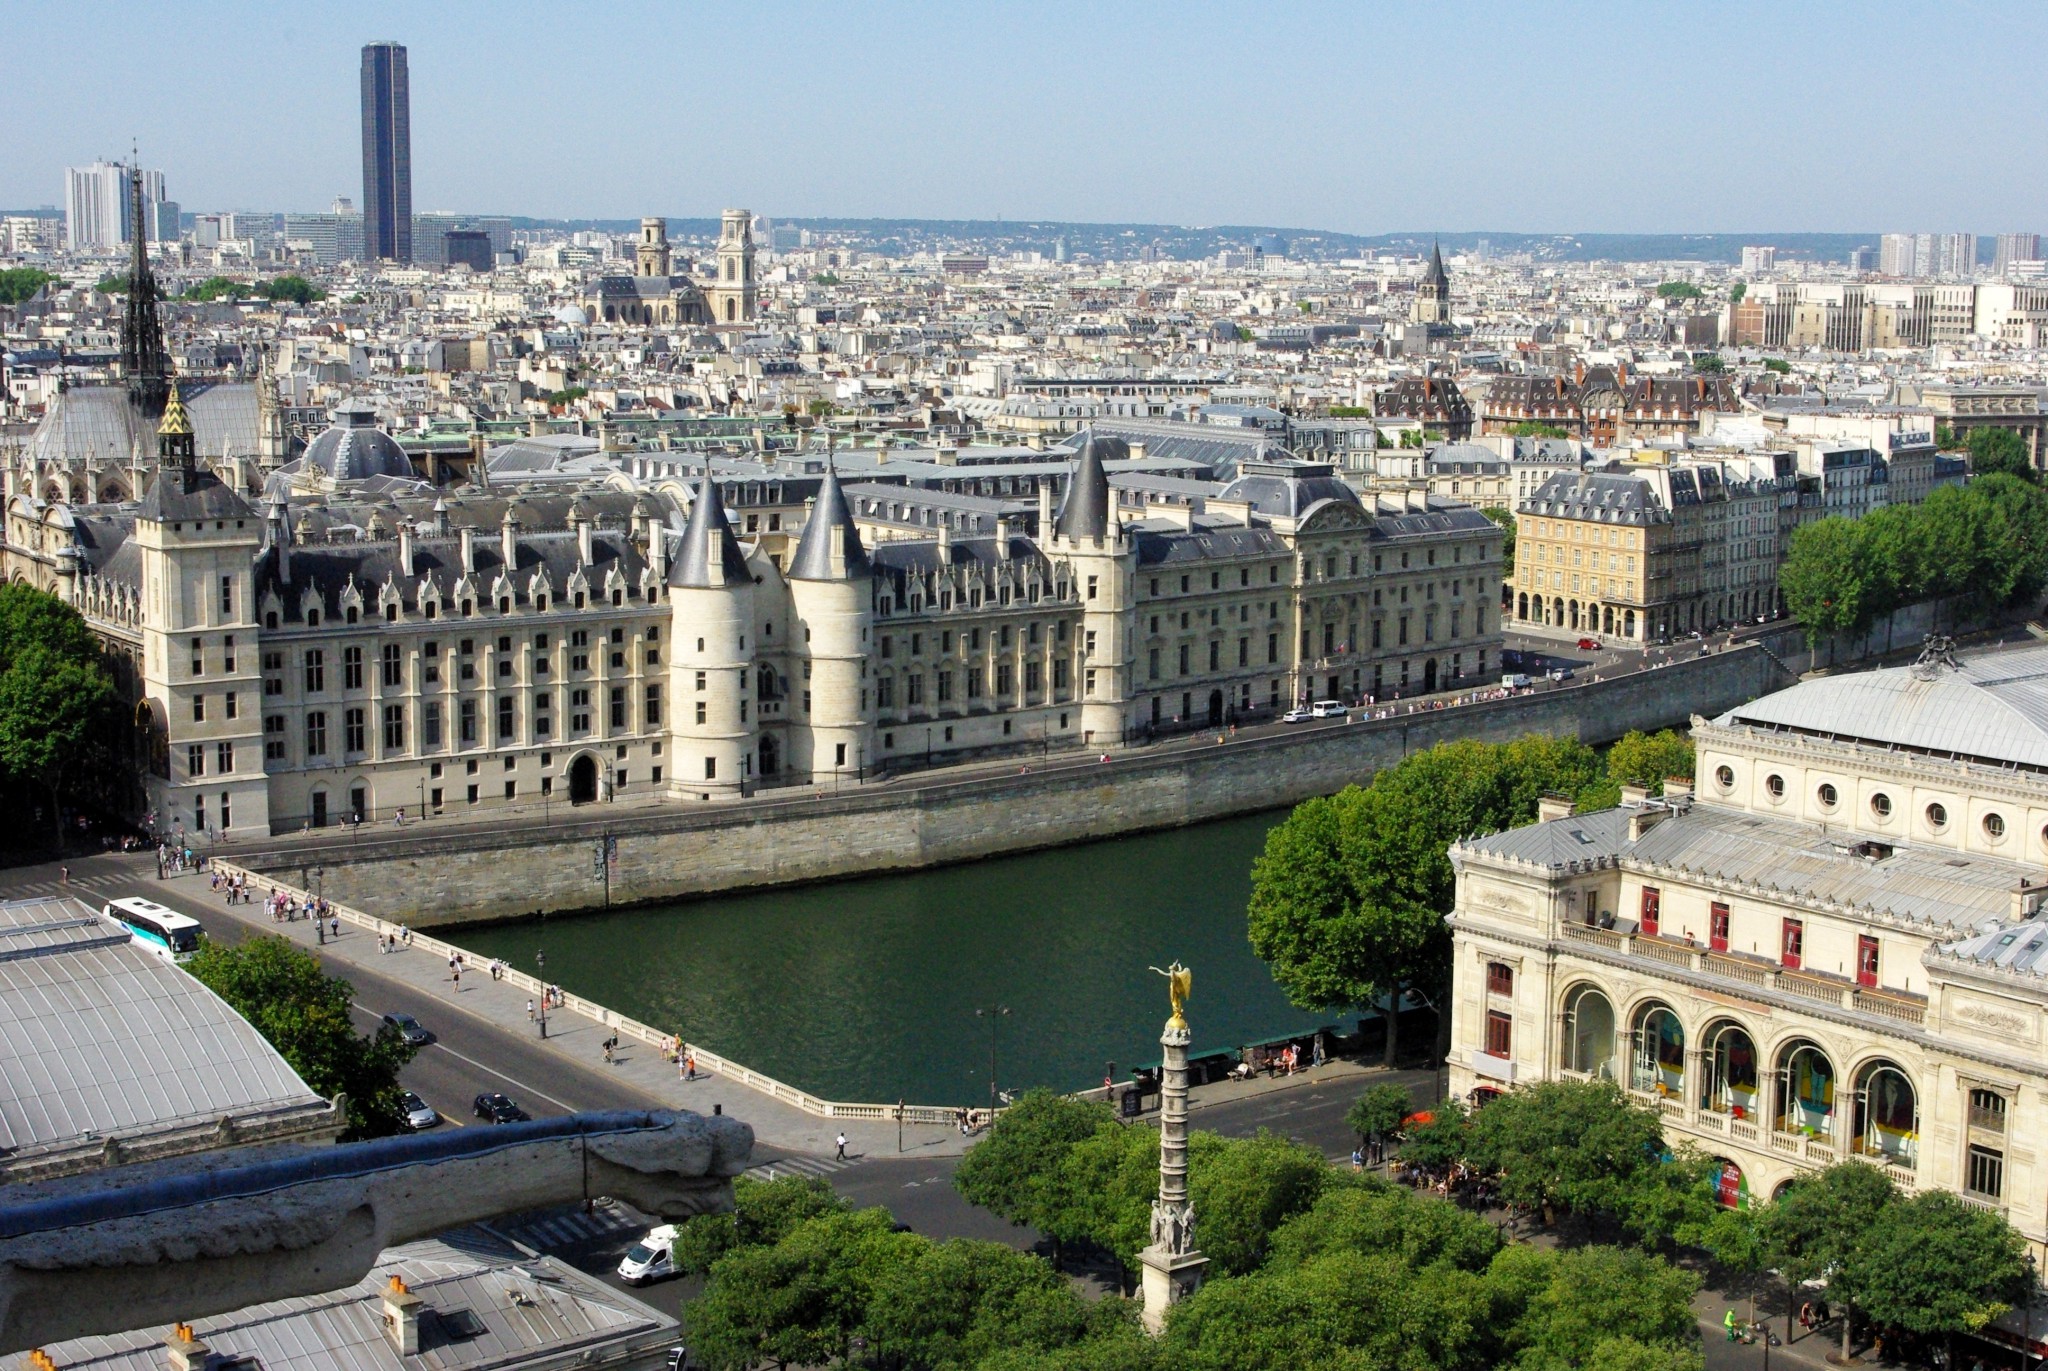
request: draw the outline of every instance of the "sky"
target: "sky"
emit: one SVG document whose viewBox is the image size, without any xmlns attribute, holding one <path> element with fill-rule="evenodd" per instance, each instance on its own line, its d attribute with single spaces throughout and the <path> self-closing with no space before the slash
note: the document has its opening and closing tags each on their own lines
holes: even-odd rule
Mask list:
<svg viewBox="0 0 2048 1371">
<path fill-rule="evenodd" d="M 1346 231 L 1654 232 L 2048 230 L 2048 179 L 2039 174 L 2048 116 L 2048 3 L 1704 0 L 1272 4 L 1093 2 L 824 3 L 379 3 L 0 0 L 10 62 L 0 89 L 0 207 L 62 204 L 63 168 L 138 148 L 185 210 L 323 210 L 337 194 L 361 200 L 359 47 L 389 38 L 410 48 L 414 209 L 568 217 L 708 216 L 734 205 L 775 217 L 894 217 L 1266 225 Z"/>
</svg>

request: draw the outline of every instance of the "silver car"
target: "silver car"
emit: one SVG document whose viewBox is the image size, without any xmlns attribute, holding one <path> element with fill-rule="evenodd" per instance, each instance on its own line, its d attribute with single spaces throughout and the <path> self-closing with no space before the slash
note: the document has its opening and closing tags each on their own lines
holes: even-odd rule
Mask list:
<svg viewBox="0 0 2048 1371">
<path fill-rule="evenodd" d="M 413 1131 L 420 1131 L 436 1126 L 441 1120 L 440 1114 L 413 1092 L 407 1091 L 403 1093 L 402 1104 L 406 1127 Z"/>
</svg>

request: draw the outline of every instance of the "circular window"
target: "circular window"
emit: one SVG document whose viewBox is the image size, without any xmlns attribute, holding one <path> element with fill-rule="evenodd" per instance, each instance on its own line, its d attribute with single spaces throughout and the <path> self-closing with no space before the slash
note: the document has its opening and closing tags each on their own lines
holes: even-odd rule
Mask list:
<svg viewBox="0 0 2048 1371">
<path fill-rule="evenodd" d="M 1782 799 L 1785 792 L 1785 783 L 1783 777 L 1773 773 L 1766 778 L 1766 790 L 1772 799 Z"/>
<path fill-rule="evenodd" d="M 1996 813 L 1987 813 L 1982 820 L 1982 827 L 1986 836 L 1994 842 L 2001 841 L 2006 831 L 2006 825 L 2002 816 Z"/>
<path fill-rule="evenodd" d="M 1716 783 L 1724 792 L 1733 788 L 1735 777 L 1732 768 L 1723 764 L 1717 768 L 1715 774 Z"/>
<path fill-rule="evenodd" d="M 1888 819 L 1892 812 L 1892 803 L 1888 795 L 1882 792 L 1877 792 L 1871 797 L 1870 806 L 1873 815 L 1880 820 Z"/>
<path fill-rule="evenodd" d="M 1820 804 L 1823 808 L 1831 810 L 1837 806 L 1839 799 L 1838 791 L 1832 783 L 1822 783 L 1817 789 L 1817 797 Z"/>
<path fill-rule="evenodd" d="M 1938 831 L 1946 827 L 1948 820 L 1945 806 L 1936 802 L 1928 805 L 1925 811 L 1925 819 L 1929 828 Z"/>
</svg>

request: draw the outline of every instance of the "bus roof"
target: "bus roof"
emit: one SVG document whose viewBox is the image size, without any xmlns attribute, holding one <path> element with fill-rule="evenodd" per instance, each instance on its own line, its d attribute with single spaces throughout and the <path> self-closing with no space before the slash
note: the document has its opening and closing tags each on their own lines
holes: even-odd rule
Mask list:
<svg viewBox="0 0 2048 1371">
<path fill-rule="evenodd" d="M 198 921 L 188 916 L 145 898 L 127 897 L 108 901 L 108 908 L 147 915 L 173 927 L 185 925 L 198 926 Z"/>
</svg>

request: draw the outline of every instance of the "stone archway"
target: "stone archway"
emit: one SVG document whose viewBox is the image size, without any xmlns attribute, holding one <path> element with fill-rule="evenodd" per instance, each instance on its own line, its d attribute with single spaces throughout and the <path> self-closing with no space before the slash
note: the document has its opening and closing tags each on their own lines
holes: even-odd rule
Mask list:
<svg viewBox="0 0 2048 1371">
<path fill-rule="evenodd" d="M 597 762 L 589 753 L 578 755 L 571 763 L 568 774 L 570 798 L 571 804 L 581 804 L 593 802 L 597 799 Z"/>
</svg>

